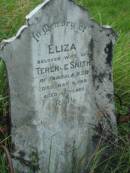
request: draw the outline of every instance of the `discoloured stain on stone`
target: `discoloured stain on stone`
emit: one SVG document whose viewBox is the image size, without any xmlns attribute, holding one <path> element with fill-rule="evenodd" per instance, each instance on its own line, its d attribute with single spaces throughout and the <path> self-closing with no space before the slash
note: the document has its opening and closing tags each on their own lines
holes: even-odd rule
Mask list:
<svg viewBox="0 0 130 173">
<path fill-rule="evenodd" d="M 26 155 L 24 151 L 19 151 L 19 154 L 21 158 L 24 158 L 25 154 Z"/>
<path fill-rule="evenodd" d="M 110 104 L 112 102 L 114 98 L 113 99 L 113 94 L 109 94 L 109 93 L 106 95 L 109 100 Z"/>
<path fill-rule="evenodd" d="M 106 55 L 107 54 L 106 62 L 110 67 L 112 64 L 112 53 L 113 45 L 112 40 L 110 43 L 106 45 L 105 50 Z"/>
<path fill-rule="evenodd" d="M 109 76 L 109 80 L 112 81 L 112 74 L 110 72 Z"/>
</svg>

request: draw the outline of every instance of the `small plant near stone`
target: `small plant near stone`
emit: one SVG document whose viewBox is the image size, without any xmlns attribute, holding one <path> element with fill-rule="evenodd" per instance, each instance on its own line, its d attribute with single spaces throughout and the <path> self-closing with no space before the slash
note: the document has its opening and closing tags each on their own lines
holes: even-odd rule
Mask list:
<svg viewBox="0 0 130 173">
<path fill-rule="evenodd" d="M 90 161 L 88 167 L 88 171 L 87 169 L 86 173 L 129 173 L 130 171 L 130 141 L 128 137 L 126 136 L 121 136 L 119 133 L 117 137 L 116 136 L 117 141 L 114 143 L 111 142 L 111 140 L 106 143 L 104 143 L 98 144 L 95 152 Z M 115 135 L 114 136 L 115 138 Z"/>
</svg>

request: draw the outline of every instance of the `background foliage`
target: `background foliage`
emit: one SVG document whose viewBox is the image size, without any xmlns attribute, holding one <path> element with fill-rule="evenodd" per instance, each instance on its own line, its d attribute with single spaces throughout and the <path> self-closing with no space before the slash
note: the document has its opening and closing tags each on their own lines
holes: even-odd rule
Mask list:
<svg viewBox="0 0 130 173">
<path fill-rule="evenodd" d="M 102 25 L 111 25 L 118 34 L 118 39 L 114 49 L 113 68 L 113 73 L 115 93 L 119 96 L 122 102 L 121 106 L 118 104 L 119 98 L 116 97 L 116 105 L 117 111 L 121 116 L 125 116 L 125 115 L 130 113 L 130 52 L 130 0 L 74 0 L 79 4 L 88 10 L 92 18 Z M 103 148 L 99 146 L 90 163 L 90 168 L 89 173 L 129 173 L 130 171 L 129 164 L 130 166 L 130 145 L 129 147 L 130 141 L 129 137 L 130 135 L 130 124 L 129 122 L 125 124 L 118 124 L 119 134 L 118 139 L 119 137 L 119 142 L 118 146 L 113 152 L 110 157 L 101 161 L 101 156 L 103 151 L 111 145 L 108 144 Z M 12 37 L 25 22 L 25 17 L 31 9 L 32 9 L 38 4 L 44 1 L 41 0 L 0 0 L 0 41 L 6 38 Z M 8 114 L 8 92 L 9 94 L 8 88 L 6 70 L 4 63 L 0 59 L 0 117 Z M 7 166 L 4 157 L 2 153 L 0 153 L 0 173 L 7 173 Z M 3 140 L 3 134 L 2 137 L 0 135 L 0 139 Z"/>
</svg>

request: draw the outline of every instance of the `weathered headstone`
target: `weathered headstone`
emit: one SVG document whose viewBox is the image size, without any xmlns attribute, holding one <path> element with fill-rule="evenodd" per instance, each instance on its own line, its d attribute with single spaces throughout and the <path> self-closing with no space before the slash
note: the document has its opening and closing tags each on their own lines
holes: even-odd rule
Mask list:
<svg viewBox="0 0 130 173">
<path fill-rule="evenodd" d="M 116 123 L 114 115 L 113 89 L 112 76 L 112 50 L 115 39 L 115 34 L 111 28 L 104 27 L 100 26 L 90 19 L 86 11 L 69 0 L 48 0 L 41 4 L 26 17 L 28 23 L 20 29 L 16 36 L 8 40 L 2 41 L 1 46 L 0 55 L 6 63 L 8 74 L 10 90 L 11 115 L 12 125 L 11 133 L 13 146 L 12 156 L 15 167 L 20 173 L 27 173 L 31 170 L 38 173 L 79 173 L 84 172 L 85 167 L 88 157 L 94 151 L 95 143 L 95 133 L 93 126 L 97 127 L 102 121 L 104 128 L 114 128 Z"/>
</svg>

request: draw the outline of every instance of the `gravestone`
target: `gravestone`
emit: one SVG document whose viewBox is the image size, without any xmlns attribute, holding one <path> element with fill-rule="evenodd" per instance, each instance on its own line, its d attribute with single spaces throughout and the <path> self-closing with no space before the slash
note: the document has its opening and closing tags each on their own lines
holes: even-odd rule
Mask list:
<svg viewBox="0 0 130 173">
<path fill-rule="evenodd" d="M 36 7 L 26 18 L 26 25 L 22 26 L 15 37 L 5 40 L 1 44 L 0 55 L 3 59 L 7 67 L 10 91 L 11 122 L 12 124 L 11 131 L 13 148 L 12 155 L 15 170 L 21 173 L 29 173 L 29 171 L 40 173 L 79 173 L 84 172 L 89 156 L 93 153 L 97 142 L 95 128 L 101 125 L 109 131 L 114 131 L 116 124 L 114 113 L 112 70 L 112 51 L 115 40 L 115 34 L 110 27 L 104 27 L 99 25 L 91 19 L 86 11 L 72 1 L 68 0 L 49 0 Z"/>
</svg>

